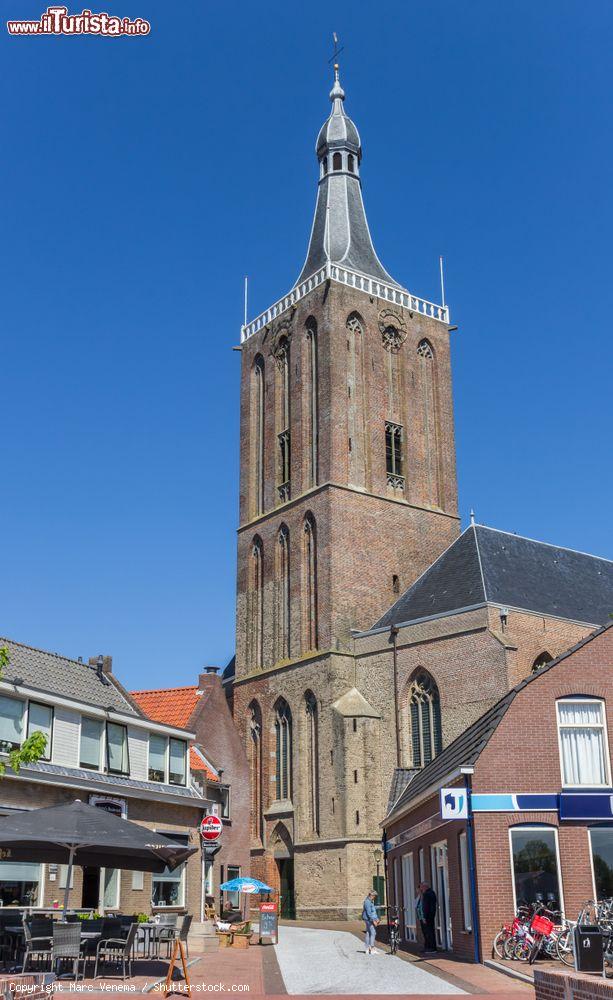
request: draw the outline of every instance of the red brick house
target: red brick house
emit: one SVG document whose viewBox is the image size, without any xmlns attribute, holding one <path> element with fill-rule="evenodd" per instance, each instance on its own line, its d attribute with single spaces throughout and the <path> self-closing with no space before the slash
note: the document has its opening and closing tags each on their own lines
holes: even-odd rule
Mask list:
<svg viewBox="0 0 613 1000">
<path fill-rule="evenodd" d="M 437 945 L 467 959 L 489 958 L 493 937 L 521 901 L 541 899 L 573 920 L 584 900 L 613 895 L 613 791 L 610 748 L 613 743 L 613 622 L 590 634 L 571 649 L 518 684 L 420 771 L 405 770 L 396 774 L 387 816 L 384 822 L 389 902 L 400 907 L 402 939 L 409 948 L 419 945 L 414 908 L 417 883 L 422 879 L 432 884 L 438 896 Z M 467 789 L 465 798 L 472 803 L 472 819 L 442 819 L 441 788 Z M 471 878 L 471 854 L 474 858 L 474 874 Z"/>
<path fill-rule="evenodd" d="M 220 903 L 219 885 L 227 879 L 250 874 L 249 829 L 250 798 L 248 765 L 244 747 L 234 724 L 219 674 L 214 667 L 199 676 L 198 685 L 184 687 L 131 692 L 140 709 L 151 719 L 190 729 L 196 736 L 190 751 L 190 767 L 192 775 L 211 804 L 208 810 L 216 813 L 222 819 L 224 828 L 219 850 L 209 848 L 205 852 L 206 895 L 215 899 L 216 905 Z"/>
</svg>

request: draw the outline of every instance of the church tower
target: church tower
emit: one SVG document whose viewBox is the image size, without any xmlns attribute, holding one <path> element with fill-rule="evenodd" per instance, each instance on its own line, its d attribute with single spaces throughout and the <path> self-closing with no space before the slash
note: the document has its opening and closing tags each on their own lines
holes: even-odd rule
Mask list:
<svg viewBox="0 0 613 1000">
<path fill-rule="evenodd" d="M 291 291 L 241 330 L 241 476 L 238 542 L 237 635 L 234 711 L 251 760 L 253 874 L 282 887 L 285 908 L 304 917 L 353 914 L 370 884 L 371 854 L 380 837 L 376 800 L 381 784 L 381 755 L 393 754 L 393 690 L 388 678 L 361 679 L 352 632 L 368 629 L 459 533 L 447 309 L 411 294 L 386 271 L 375 252 L 362 199 L 362 148 L 357 128 L 345 111 L 345 96 L 336 66 L 331 111 L 315 143 L 319 172 L 316 208 L 305 264 Z"/>
</svg>

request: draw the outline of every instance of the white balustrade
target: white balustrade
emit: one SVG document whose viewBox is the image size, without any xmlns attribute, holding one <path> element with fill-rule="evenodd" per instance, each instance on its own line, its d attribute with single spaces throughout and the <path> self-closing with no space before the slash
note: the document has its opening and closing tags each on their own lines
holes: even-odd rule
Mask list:
<svg viewBox="0 0 613 1000">
<path fill-rule="evenodd" d="M 241 328 L 241 343 L 259 331 L 314 289 L 329 279 L 375 296 L 446 324 L 450 321 L 449 307 L 436 304 L 415 296 L 402 289 L 385 283 L 328 261 L 326 265 L 295 287 L 290 292 L 253 320 Z"/>
</svg>

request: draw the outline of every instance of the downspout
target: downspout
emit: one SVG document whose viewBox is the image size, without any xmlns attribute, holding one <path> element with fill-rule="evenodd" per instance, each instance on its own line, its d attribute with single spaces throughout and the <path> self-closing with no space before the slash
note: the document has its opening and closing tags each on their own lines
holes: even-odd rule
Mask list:
<svg viewBox="0 0 613 1000">
<path fill-rule="evenodd" d="M 469 870 L 471 910 L 474 942 L 474 959 L 476 964 L 481 964 L 480 943 L 480 932 L 476 876 L 474 828 L 474 819 L 472 811 L 472 778 L 469 773 L 467 777 L 468 816 L 466 824 Z"/>
<path fill-rule="evenodd" d="M 397 625 L 392 625 L 390 629 L 390 640 L 393 645 L 393 676 L 394 698 L 394 714 L 395 728 L 396 750 L 396 767 L 401 768 L 401 752 L 398 697 L 398 669 L 397 646 L 397 640 L 399 629 Z"/>
</svg>

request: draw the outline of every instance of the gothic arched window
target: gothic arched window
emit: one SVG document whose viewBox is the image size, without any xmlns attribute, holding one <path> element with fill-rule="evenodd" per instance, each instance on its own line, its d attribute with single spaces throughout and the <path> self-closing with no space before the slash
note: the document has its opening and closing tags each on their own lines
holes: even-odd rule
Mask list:
<svg viewBox="0 0 613 1000">
<path fill-rule="evenodd" d="M 440 701 L 438 689 L 432 677 L 425 670 L 419 670 L 410 685 L 408 700 L 410 723 L 410 735 L 413 767 L 427 766 L 442 749 L 442 735 Z"/>
<path fill-rule="evenodd" d="M 276 765 L 276 796 L 277 800 L 291 799 L 292 791 L 292 718 L 289 706 L 284 699 L 279 699 L 275 708 Z"/>
<path fill-rule="evenodd" d="M 349 172 L 353 173 L 354 171 L 355 160 L 353 155 L 349 153 L 348 158 L 348 168 Z"/>
<path fill-rule="evenodd" d="M 340 152 L 335 152 L 333 155 L 333 171 L 342 170 L 342 157 Z"/>
<path fill-rule="evenodd" d="M 531 673 L 534 673 L 544 666 L 551 662 L 555 658 L 547 651 L 543 651 L 536 657 L 532 665 L 531 669 Z"/>
<path fill-rule="evenodd" d="M 257 355 L 252 370 L 252 413 L 253 447 L 252 457 L 253 469 L 253 502 L 254 514 L 261 514 L 264 508 L 264 451 L 265 377 L 264 361 L 261 355 Z"/>
<path fill-rule="evenodd" d="M 364 394 L 363 360 L 364 352 L 364 323 L 357 312 L 352 312 L 346 320 L 348 357 L 347 383 L 348 413 L 349 476 L 351 485 L 362 487 L 366 486 L 365 475 L 365 459 Z"/>
<path fill-rule="evenodd" d="M 252 836 L 262 841 L 263 837 L 263 807 L 262 784 L 262 719 L 261 710 L 257 701 L 253 701 L 249 707 L 248 757 L 250 772 L 251 802 L 251 830 Z"/>
<path fill-rule="evenodd" d="M 309 486 L 317 485 L 318 469 L 318 369 L 317 346 L 317 324 L 312 316 L 307 320 L 306 351 L 306 379 L 307 403 L 306 408 L 308 453 L 309 459 L 308 474 Z"/>
<path fill-rule="evenodd" d="M 283 502 L 290 499 L 291 440 L 290 435 L 290 389 L 289 384 L 290 362 L 290 352 L 289 341 L 284 336 L 280 341 L 275 354 L 278 369 L 277 382 L 277 395 L 276 408 L 278 453 L 277 460 L 277 479 L 279 499 Z"/>
<path fill-rule="evenodd" d="M 317 701 L 313 693 L 309 690 L 305 695 L 306 728 L 307 771 L 309 818 L 310 828 L 314 833 L 319 833 L 319 748 L 318 742 L 319 738 L 319 725 Z"/>
<path fill-rule="evenodd" d="M 317 649 L 318 644 L 318 604 L 317 581 L 317 550 L 316 527 L 315 521 L 310 511 L 304 518 L 303 539 L 303 603 L 304 639 L 305 651 Z"/>
<path fill-rule="evenodd" d="M 427 501 L 440 507 L 441 503 L 440 486 L 440 450 L 438 408 L 436 376 L 436 363 L 433 348 L 429 341 L 424 339 L 419 344 L 417 349 L 418 361 L 419 388 L 421 397 L 422 419 L 425 461 L 426 465 Z"/>
<path fill-rule="evenodd" d="M 275 585 L 276 610 L 275 619 L 275 661 L 289 658 L 291 646 L 290 641 L 290 567 L 289 544 L 289 532 L 286 525 L 281 525 L 277 537 Z"/>
<path fill-rule="evenodd" d="M 247 642 L 249 666 L 253 669 L 261 669 L 263 665 L 263 548 L 261 539 L 256 535 L 252 544 L 249 571 L 250 576 L 248 590 L 248 629 Z"/>
</svg>

